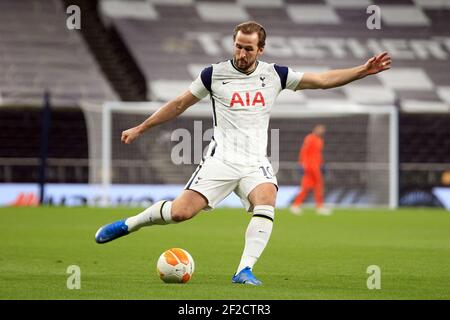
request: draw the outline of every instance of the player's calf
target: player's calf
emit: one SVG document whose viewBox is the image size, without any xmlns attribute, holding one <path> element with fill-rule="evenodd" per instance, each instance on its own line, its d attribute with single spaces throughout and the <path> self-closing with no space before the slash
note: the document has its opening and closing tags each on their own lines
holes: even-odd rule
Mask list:
<svg viewBox="0 0 450 320">
<path fill-rule="evenodd" d="M 176 202 L 172 207 L 172 211 L 171 216 L 172 214 L 172 220 L 175 222 L 180 222 L 188 220 L 194 217 L 198 211 L 191 207 L 192 206 L 188 206 L 178 205 Z"/>
<path fill-rule="evenodd" d="M 180 222 L 188 220 L 195 216 L 199 212 L 207 206 L 208 202 L 206 198 L 198 192 L 193 190 L 184 190 L 173 202 L 171 210 L 172 220 L 176 222 Z"/>
</svg>

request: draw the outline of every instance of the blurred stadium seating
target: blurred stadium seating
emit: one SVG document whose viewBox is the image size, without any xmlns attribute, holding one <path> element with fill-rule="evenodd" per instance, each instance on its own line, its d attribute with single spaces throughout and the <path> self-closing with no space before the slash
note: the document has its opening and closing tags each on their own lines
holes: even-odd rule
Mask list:
<svg viewBox="0 0 450 320">
<path fill-rule="evenodd" d="M 40 111 L 44 90 L 50 91 L 53 111 L 51 125 L 48 181 L 86 183 L 88 179 L 88 148 L 85 119 L 79 108 L 81 101 L 101 102 L 115 100 L 138 100 L 165 101 L 185 89 L 205 65 L 230 58 L 232 27 L 241 21 L 254 19 L 264 24 L 268 32 L 268 39 L 264 60 L 286 65 L 302 71 L 317 71 L 356 65 L 382 50 L 390 51 L 395 68 L 387 72 L 338 89 L 281 94 L 279 101 L 302 104 L 317 99 L 344 100 L 365 104 L 396 104 L 400 111 L 400 191 L 430 188 L 442 184 L 441 175 L 450 167 L 450 0 L 376 0 L 358 1 L 322 0 L 315 1 L 279 0 L 275 1 L 249 0 L 208 1 L 198 0 L 138 0 L 134 1 L 114 0 L 90 1 L 2 0 L 0 4 L 0 127 L 0 182 L 36 182 L 39 151 Z M 291 146 L 293 141 L 299 144 L 314 123 L 299 128 L 294 121 L 272 119 L 271 127 L 285 129 L 282 137 L 290 147 L 282 149 L 280 158 L 286 162 L 296 162 L 298 148 Z M 342 123 L 343 136 L 328 136 L 324 158 L 343 163 L 353 150 L 340 146 L 348 123 Z M 82 14 L 80 32 L 66 29 L 66 6 L 70 3 L 80 5 Z M 382 30 L 366 29 L 366 7 L 372 4 L 381 6 Z M 299 176 L 292 171 L 282 171 L 279 175 L 280 184 L 297 185 Z M 163 183 L 169 181 L 156 168 L 150 168 L 149 181 L 136 181 L 140 183 Z M 193 170 L 188 165 L 177 174 L 180 184 Z M 355 144 L 362 137 L 354 136 Z"/>
<path fill-rule="evenodd" d="M 83 99 L 99 101 L 118 98 L 106 80 L 82 39 L 77 33 L 69 31 L 66 27 L 65 13 L 62 3 L 58 1 L 46 1 L 31 0 L 27 1 L 0 1 L 0 91 L 3 104 L 34 105 L 41 105 L 43 93 L 46 89 L 51 90 L 54 106 L 76 106 L 79 101 Z"/>
<path fill-rule="evenodd" d="M 232 26 L 242 20 L 253 19 L 264 22 L 269 38 L 265 50 L 265 59 L 290 66 L 301 71 L 312 71 L 352 66 L 383 50 L 388 50 L 395 61 L 395 69 L 375 77 L 370 77 L 345 87 L 326 91 L 304 91 L 296 101 L 302 102 L 306 99 L 347 99 L 362 103 L 393 103 L 395 99 L 449 102 L 450 83 L 448 57 L 450 49 L 448 35 L 450 28 L 450 14 L 447 0 L 440 5 L 431 6 L 427 1 L 351 1 L 307 1 L 252 1 L 246 0 L 213 2 L 199 1 L 179 1 L 185 4 L 175 7 L 168 1 L 133 1 L 102 0 L 101 5 L 102 11 L 116 27 L 144 71 L 151 100 L 166 100 L 169 92 L 178 92 L 190 82 L 206 64 L 230 58 Z M 380 5 L 382 12 L 382 32 L 367 30 L 365 8 L 372 3 Z M 147 8 L 148 14 L 143 15 L 142 7 Z"/>
</svg>

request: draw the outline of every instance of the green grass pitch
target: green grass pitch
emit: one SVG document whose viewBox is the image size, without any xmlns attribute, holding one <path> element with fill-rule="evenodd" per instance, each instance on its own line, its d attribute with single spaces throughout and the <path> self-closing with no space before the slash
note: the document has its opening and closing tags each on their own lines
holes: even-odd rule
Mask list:
<svg viewBox="0 0 450 320">
<path fill-rule="evenodd" d="M 244 235 L 250 216 L 239 209 L 218 209 L 212 212 L 203 212 L 193 219 L 177 225 L 148 227 L 126 237 L 101 245 L 94 243 L 94 234 L 100 225 L 138 213 L 139 209 L 43 208 L 0 208 L 0 299 L 169 299 L 174 300 L 197 299 L 250 299 L 273 300 L 328 299 L 450 299 L 450 212 L 436 209 L 366 210 L 336 210 L 334 215 L 326 217 L 318 216 L 311 210 L 300 216 L 295 216 L 282 209 L 277 210 L 271 241 L 253 271 L 263 282 L 262 286 L 256 287 L 231 284 L 231 278 L 239 262 L 243 247 Z M 196 269 L 192 279 L 186 284 L 164 284 L 156 274 L 156 262 L 161 252 L 172 247 L 180 247 L 189 251 L 195 259 Z M 381 268 L 381 290 L 368 290 L 367 285 L 367 268 L 372 264 Z M 65 284 L 69 276 L 66 272 L 69 265 L 78 265 L 81 271 L 81 288 L 69 290 Z"/>
</svg>

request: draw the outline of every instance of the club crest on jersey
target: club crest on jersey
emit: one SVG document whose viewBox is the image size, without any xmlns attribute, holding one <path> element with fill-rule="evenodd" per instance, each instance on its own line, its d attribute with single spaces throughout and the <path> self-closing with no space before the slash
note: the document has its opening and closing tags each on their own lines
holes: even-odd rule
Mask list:
<svg viewBox="0 0 450 320">
<path fill-rule="evenodd" d="M 237 106 L 247 107 L 254 106 L 259 106 L 264 107 L 265 105 L 265 101 L 264 97 L 260 91 L 257 91 L 253 96 L 248 92 L 245 93 L 245 96 L 240 96 L 242 95 L 238 92 L 233 92 L 230 104 L 230 107 Z"/>
<path fill-rule="evenodd" d="M 265 87 L 266 84 L 264 83 L 265 77 L 260 77 L 260 79 L 262 83 L 262 87 Z"/>
</svg>

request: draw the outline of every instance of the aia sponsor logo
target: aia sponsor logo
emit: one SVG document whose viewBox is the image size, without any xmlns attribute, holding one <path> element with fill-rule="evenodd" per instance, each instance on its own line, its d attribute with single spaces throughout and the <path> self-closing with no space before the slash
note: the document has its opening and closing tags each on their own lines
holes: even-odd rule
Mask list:
<svg viewBox="0 0 450 320">
<path fill-rule="evenodd" d="M 234 107 L 235 106 L 247 107 L 258 106 L 265 107 L 265 101 L 264 97 L 260 91 L 257 91 L 254 95 L 248 92 L 245 93 L 245 95 L 242 95 L 238 92 L 233 92 L 232 97 L 230 103 L 230 108 Z"/>
</svg>

